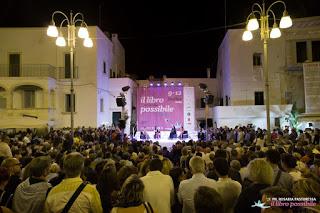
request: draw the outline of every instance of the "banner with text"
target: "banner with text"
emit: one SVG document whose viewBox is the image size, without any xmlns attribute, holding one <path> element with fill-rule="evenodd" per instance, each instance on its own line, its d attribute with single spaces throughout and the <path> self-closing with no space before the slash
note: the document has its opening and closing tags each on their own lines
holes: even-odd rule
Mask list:
<svg viewBox="0 0 320 213">
<path fill-rule="evenodd" d="M 139 87 L 137 93 L 137 110 L 138 130 L 142 130 L 144 129 L 148 131 L 155 130 L 153 129 L 158 128 L 161 130 L 171 130 L 173 124 L 176 128 L 180 128 L 183 124 L 184 119 L 183 116 L 183 87 L 179 86 L 169 86 L 167 87 Z"/>
</svg>

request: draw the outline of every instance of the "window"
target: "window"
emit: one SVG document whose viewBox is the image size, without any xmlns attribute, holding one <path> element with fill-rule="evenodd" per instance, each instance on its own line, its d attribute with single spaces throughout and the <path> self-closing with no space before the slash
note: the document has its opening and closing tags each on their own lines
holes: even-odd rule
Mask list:
<svg viewBox="0 0 320 213">
<path fill-rule="evenodd" d="M 255 92 L 255 105 L 264 105 L 264 92 L 262 92 L 258 91 L 260 92 Z"/>
<path fill-rule="evenodd" d="M 205 108 L 205 104 L 206 106 L 205 102 L 205 98 L 201 98 L 200 101 L 200 108 Z"/>
<path fill-rule="evenodd" d="M 100 100 L 100 112 L 104 112 L 104 100 L 102 97 Z"/>
<path fill-rule="evenodd" d="M 103 61 L 103 73 L 106 74 L 107 73 L 106 70 L 106 63 L 107 62 Z"/>
<path fill-rule="evenodd" d="M 71 94 L 66 94 L 65 97 L 65 111 L 67 112 L 71 112 Z M 76 103 L 75 94 L 73 94 L 73 104 L 74 102 L 73 107 L 73 112 L 75 112 L 75 107 Z"/>
<path fill-rule="evenodd" d="M 296 57 L 297 63 L 302 63 L 306 61 L 307 59 L 307 43 L 305 42 L 297 42 L 296 45 Z"/>
<path fill-rule="evenodd" d="M 35 90 L 24 90 L 23 93 L 23 107 L 26 108 L 35 108 Z"/>
<path fill-rule="evenodd" d="M 285 92 L 285 98 L 286 104 L 292 104 L 292 92 Z"/>
<path fill-rule="evenodd" d="M 253 56 L 253 66 L 261 66 L 262 65 L 261 60 L 261 58 L 262 54 L 260 53 L 254 53 Z"/>
<path fill-rule="evenodd" d="M 110 67 L 109 72 L 110 78 L 113 78 L 113 75 L 112 77 L 113 73 L 111 68 Z"/>
<path fill-rule="evenodd" d="M 0 109 L 5 109 L 6 107 L 6 98 L 5 97 L 1 97 L 0 95 Z"/>
<path fill-rule="evenodd" d="M 320 61 L 320 41 L 312 41 L 312 61 Z"/>
<path fill-rule="evenodd" d="M 66 53 L 65 56 L 65 78 L 70 78 L 71 76 L 71 57 L 70 53 Z M 75 64 L 74 61 L 76 60 L 73 60 L 73 69 L 74 67 L 75 69 L 74 65 Z M 75 70 L 74 68 L 73 72 L 74 73 L 75 73 Z M 73 75 L 73 76 L 74 77 L 76 75 Z"/>
<path fill-rule="evenodd" d="M 9 54 L 9 76 L 12 77 L 19 77 L 20 75 L 20 54 L 19 54 L 13 53 L 15 54 Z"/>
</svg>

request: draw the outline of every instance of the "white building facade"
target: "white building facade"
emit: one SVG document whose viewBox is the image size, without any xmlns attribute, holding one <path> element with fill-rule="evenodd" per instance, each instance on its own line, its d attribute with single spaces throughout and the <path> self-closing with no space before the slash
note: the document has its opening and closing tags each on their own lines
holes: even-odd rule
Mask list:
<svg viewBox="0 0 320 213">
<path fill-rule="evenodd" d="M 254 39 L 248 42 L 241 40 L 243 29 L 232 29 L 227 32 L 219 48 L 217 72 L 218 91 L 219 95 L 223 100 L 223 106 L 215 107 L 213 111 L 213 117 L 219 126 L 229 125 L 230 126 L 252 124 L 266 129 L 265 95 L 264 88 L 263 63 L 263 43 L 260 38 L 259 30 L 253 32 Z M 303 63 L 307 61 L 318 61 L 320 56 L 320 17 L 307 17 L 309 18 L 294 19 L 292 28 L 282 30 L 282 36 L 277 39 L 269 39 L 269 44 L 268 48 L 269 68 L 270 107 L 271 113 L 271 128 L 277 126 L 288 125 L 285 118 L 289 116 L 293 103 L 300 113 L 305 111 L 304 85 L 303 76 Z"/>
<path fill-rule="evenodd" d="M 0 128 L 23 128 L 46 127 L 46 126 L 58 128 L 70 126 L 70 56 L 68 47 L 62 48 L 55 45 L 55 39 L 51 38 L 46 35 L 46 28 L 0 28 L 0 117 L 1 121 Z M 108 122 L 108 108 L 110 99 L 109 90 L 109 79 L 111 75 L 118 75 L 118 71 L 124 72 L 125 68 L 124 50 L 116 35 L 112 35 L 110 39 L 97 27 L 88 27 L 90 38 L 93 38 L 93 48 L 87 48 L 82 46 L 82 40 L 77 40 L 74 55 L 74 86 L 75 96 L 74 123 L 75 127 L 80 126 L 90 126 L 94 127 L 99 126 Z"/>
</svg>

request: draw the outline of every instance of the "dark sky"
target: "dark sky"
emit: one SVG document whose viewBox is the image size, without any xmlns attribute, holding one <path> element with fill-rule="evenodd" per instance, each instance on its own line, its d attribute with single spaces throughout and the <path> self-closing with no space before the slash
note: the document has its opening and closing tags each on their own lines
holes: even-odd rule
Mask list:
<svg viewBox="0 0 320 213">
<path fill-rule="evenodd" d="M 263 1 L 244 0 L 212 0 L 208 1 L 202 0 L 196 1 L 174 0 L 139 0 L 135 1 L 113 0 L 89 0 L 84 1 L 64 0 L 1 0 L 0 15 L 0 27 L 43 27 L 49 24 L 52 12 L 59 10 L 69 13 L 69 11 L 82 12 L 85 16 L 85 21 L 90 25 L 98 25 L 102 30 L 118 34 L 126 52 L 126 71 L 131 74 L 136 74 L 141 80 L 151 75 L 158 77 L 165 75 L 169 77 L 206 77 L 206 67 L 211 67 L 214 73 L 216 68 L 218 48 L 224 35 L 225 11 L 224 6 L 226 1 L 226 17 L 227 25 L 232 25 L 244 22 L 251 9 L 253 3 Z M 320 0 L 286 0 L 287 9 L 292 18 L 299 17 L 320 15 Z M 281 17 L 282 9 L 280 4 L 274 8 L 279 8 L 278 17 Z M 275 1 L 265 0 L 267 5 Z M 240 25 L 235 27 L 245 27 Z"/>
</svg>

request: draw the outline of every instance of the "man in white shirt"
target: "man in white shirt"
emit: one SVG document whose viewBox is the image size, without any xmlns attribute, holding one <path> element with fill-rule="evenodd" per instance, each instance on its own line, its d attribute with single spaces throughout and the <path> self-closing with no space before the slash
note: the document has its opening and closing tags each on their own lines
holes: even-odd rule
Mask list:
<svg viewBox="0 0 320 213">
<path fill-rule="evenodd" d="M 214 166 L 216 170 L 219 177 L 218 181 L 217 182 L 217 192 L 221 195 L 224 205 L 225 213 L 230 213 L 234 212 L 233 210 L 239 196 L 241 192 L 242 187 L 240 183 L 236 181 L 235 181 L 228 177 L 229 168 L 229 164 L 225 158 L 216 158 L 214 162 Z"/>
<path fill-rule="evenodd" d="M 191 213 L 195 212 L 194 203 L 194 195 L 199 186 L 205 186 L 216 189 L 216 181 L 208 178 L 204 176 L 205 168 L 205 164 L 204 160 L 200 157 L 199 156 L 195 156 L 193 157 L 192 157 L 189 163 L 191 170 L 193 175 L 191 179 L 185 180 L 180 183 L 178 193 L 178 198 L 180 202 L 183 206 L 182 212 L 185 213 Z"/>
<path fill-rule="evenodd" d="M 146 176 L 140 178 L 145 186 L 144 191 L 144 201 L 149 202 L 154 209 L 158 212 L 165 213 L 171 213 L 171 207 L 174 202 L 174 187 L 172 179 L 169 175 L 165 175 L 160 172 L 163 166 L 161 161 L 159 158 L 155 158 L 150 161 L 149 170 Z"/>
</svg>

